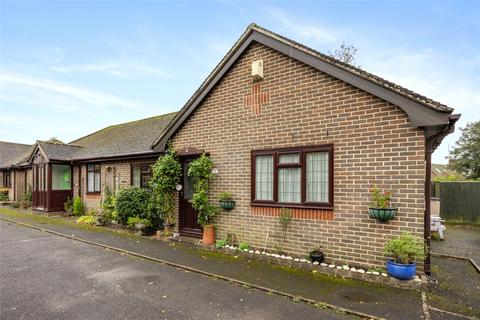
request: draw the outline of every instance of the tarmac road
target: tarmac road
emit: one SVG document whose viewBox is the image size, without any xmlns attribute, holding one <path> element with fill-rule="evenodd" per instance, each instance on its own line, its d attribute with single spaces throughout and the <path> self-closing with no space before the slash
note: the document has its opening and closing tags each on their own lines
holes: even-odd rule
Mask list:
<svg viewBox="0 0 480 320">
<path fill-rule="evenodd" d="M 327 319 L 352 319 L 352 317 L 329 310 L 320 309 L 303 303 L 296 303 L 287 298 L 252 289 L 244 288 L 235 284 L 133 257 L 10 223 L 0 220 L 0 318 L 5 320 L 10 319 Z"/>
</svg>

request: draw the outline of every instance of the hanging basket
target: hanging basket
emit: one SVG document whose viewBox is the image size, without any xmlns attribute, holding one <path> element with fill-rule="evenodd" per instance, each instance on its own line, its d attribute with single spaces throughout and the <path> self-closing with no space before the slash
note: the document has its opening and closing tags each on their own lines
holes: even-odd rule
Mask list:
<svg viewBox="0 0 480 320">
<path fill-rule="evenodd" d="M 231 210 L 232 209 L 235 207 L 235 201 L 231 200 L 220 200 L 219 203 L 221 208 L 227 211 Z"/>
<path fill-rule="evenodd" d="M 398 210 L 397 208 L 369 208 L 369 217 L 374 218 L 384 222 L 387 221 L 392 220 L 395 216 Z"/>
</svg>

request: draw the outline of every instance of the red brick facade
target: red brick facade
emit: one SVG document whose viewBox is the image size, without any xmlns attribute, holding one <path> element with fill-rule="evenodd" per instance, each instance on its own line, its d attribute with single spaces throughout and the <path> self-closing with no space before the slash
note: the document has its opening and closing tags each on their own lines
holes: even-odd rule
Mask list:
<svg viewBox="0 0 480 320">
<path fill-rule="evenodd" d="M 204 150 L 210 154 L 218 171 L 211 188 L 212 201 L 217 202 L 219 193 L 226 190 L 233 193 L 236 206 L 232 211 L 219 213 L 215 219 L 217 238 L 224 238 L 231 233 L 255 247 L 274 250 L 282 246 L 280 225 L 278 221 L 278 209 L 251 207 L 251 150 L 334 144 L 334 211 L 296 210 L 288 230 L 286 244 L 283 249 L 293 254 L 305 254 L 322 244 L 327 260 L 352 264 L 383 266 L 385 259 L 381 253 L 384 242 L 406 230 L 423 237 L 424 215 L 425 147 L 423 130 L 410 126 L 408 117 L 400 108 L 260 44 L 254 43 L 240 57 L 173 137 L 174 148 L 181 149 L 190 147 Z M 398 206 L 398 215 L 393 221 L 382 223 L 368 217 L 370 198 L 368 190 L 373 184 L 393 192 L 393 205 Z M 260 93 L 266 93 L 253 110 L 246 97 L 252 94 L 251 62 L 257 59 L 264 59 L 264 79 L 260 81 Z"/>
</svg>

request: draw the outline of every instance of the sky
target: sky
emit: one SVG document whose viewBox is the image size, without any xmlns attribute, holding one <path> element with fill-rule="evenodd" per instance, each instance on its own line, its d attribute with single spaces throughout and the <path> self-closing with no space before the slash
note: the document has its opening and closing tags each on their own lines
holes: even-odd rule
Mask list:
<svg viewBox="0 0 480 320">
<path fill-rule="evenodd" d="M 90 1 L 79 2 L 67 1 L 0 1 L 0 140 L 29 144 L 54 137 L 67 142 L 107 126 L 179 110 L 248 26 L 253 22 L 325 53 L 332 51 L 344 42 L 358 49 L 356 60 L 361 68 L 450 106 L 463 115 L 457 127 L 464 127 L 466 123 L 480 120 L 480 2 L 277 2 L 220 2 Z M 458 128 L 455 133 L 448 136 L 433 155 L 433 163 L 445 163 L 449 148 L 453 147 L 461 132 Z"/>
</svg>

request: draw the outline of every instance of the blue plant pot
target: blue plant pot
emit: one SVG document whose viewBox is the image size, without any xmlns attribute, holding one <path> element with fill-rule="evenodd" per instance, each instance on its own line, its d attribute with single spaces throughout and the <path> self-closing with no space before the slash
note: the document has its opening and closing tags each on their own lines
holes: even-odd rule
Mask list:
<svg viewBox="0 0 480 320">
<path fill-rule="evenodd" d="M 387 273 L 391 276 L 397 279 L 404 280 L 409 280 L 413 279 L 416 273 L 416 265 L 415 263 L 409 264 L 403 264 L 397 263 L 392 260 L 388 260 L 387 263 Z"/>
</svg>

